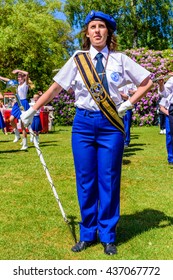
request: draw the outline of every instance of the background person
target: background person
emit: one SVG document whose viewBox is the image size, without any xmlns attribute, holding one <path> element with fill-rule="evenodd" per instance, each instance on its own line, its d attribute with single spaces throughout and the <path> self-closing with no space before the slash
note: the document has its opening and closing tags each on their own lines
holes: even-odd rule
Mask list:
<svg viewBox="0 0 173 280">
<path fill-rule="evenodd" d="M 85 27 L 83 31 L 83 50 L 76 51 L 74 55 L 70 58 L 57 74 L 54 78 L 54 82 L 50 87 L 28 111 L 22 113 L 22 120 L 26 127 L 31 123 L 35 112 L 42 106 L 48 103 L 64 89 L 67 91 L 72 87 L 75 93 L 75 99 L 76 113 L 73 124 L 72 131 L 72 146 L 76 175 L 77 191 L 81 215 L 80 230 L 80 240 L 72 248 L 72 252 L 79 252 L 96 243 L 98 236 L 104 248 L 104 253 L 111 255 L 116 254 L 116 226 L 119 220 L 120 214 L 120 187 L 122 160 L 124 148 L 124 134 L 121 128 L 122 119 L 117 116 L 116 119 L 117 122 L 115 126 L 105 115 L 94 98 L 96 93 L 100 99 L 104 96 L 106 89 L 106 81 L 107 79 L 109 95 L 106 97 L 117 105 L 119 117 L 123 117 L 126 111 L 132 108 L 135 103 L 142 98 L 152 85 L 150 77 L 150 72 L 146 70 L 127 56 L 121 52 L 115 51 L 116 45 L 116 36 L 113 34 L 116 29 L 116 22 L 112 17 L 100 11 L 91 11 L 87 16 L 85 20 Z M 139 87 L 134 95 L 124 103 L 118 89 L 122 86 L 130 82 L 135 84 Z M 84 71 L 81 71 L 78 60 L 82 61 L 85 57 L 88 64 L 91 62 L 91 67 L 84 67 Z M 97 70 L 102 66 L 103 63 L 102 71 Z M 86 83 L 91 83 L 90 87 Z M 88 80 L 84 79 L 88 76 Z"/>
<path fill-rule="evenodd" d="M 164 98 L 164 97 L 160 100 L 159 107 L 160 105 L 160 110 L 164 113 L 165 117 L 165 123 L 166 137 L 166 141 L 167 157 L 168 163 L 171 165 L 173 165 L 173 151 L 172 138 L 170 129 L 169 114 L 169 110 L 168 112 L 169 106 L 169 95 L 168 98 Z"/>
<path fill-rule="evenodd" d="M 5 108 L 6 109 L 2 100 L 0 100 L 0 127 L 5 135 L 8 135 L 6 126 L 5 122 L 4 113 Z"/>
<path fill-rule="evenodd" d="M 39 134 L 42 129 L 42 126 L 40 116 L 40 109 L 38 109 L 35 114 L 33 120 L 32 125 L 31 123 L 31 127 L 36 136 L 35 137 L 38 144 L 39 144 Z M 33 102 L 29 104 L 32 106 L 34 105 L 39 98 L 41 96 L 38 94 L 34 94 L 33 98 Z M 30 142 L 33 142 L 33 135 L 31 135 L 30 138 Z"/>
<path fill-rule="evenodd" d="M 128 109 L 130 110 L 127 110 L 123 118 L 125 133 L 124 147 L 127 149 L 130 143 L 131 138 L 130 137 L 130 133 L 132 121 L 133 110 L 132 109 Z M 133 83 L 129 84 L 128 84 L 123 87 L 122 86 L 119 90 L 122 97 L 125 101 L 127 100 L 136 92 L 137 88 Z"/>
<path fill-rule="evenodd" d="M 172 73 L 168 73 L 172 76 L 166 81 L 168 82 L 164 83 L 164 80 L 161 76 L 158 80 L 159 87 L 158 90 L 159 94 L 165 99 L 162 99 L 160 103 L 161 107 L 159 108 L 169 117 L 166 117 L 166 143 L 168 155 L 168 163 L 171 165 L 173 165 L 173 72 L 170 72 Z"/>
<path fill-rule="evenodd" d="M 28 83 L 29 81 L 29 75 L 27 71 L 25 71 L 16 69 L 12 71 L 13 74 L 17 74 L 18 75 L 17 80 L 18 78 L 18 85 L 17 92 L 18 94 L 23 107 L 24 107 L 24 110 L 26 110 L 30 107 L 27 99 L 27 95 L 29 87 Z M 15 102 L 12 108 L 10 118 L 10 122 L 12 127 L 13 127 L 15 135 L 14 143 L 18 142 L 20 138 L 20 133 L 17 127 L 17 124 L 15 119 L 20 120 L 21 111 L 17 102 Z M 21 150 L 25 150 L 28 148 L 27 143 L 27 132 L 21 121 L 22 134 L 23 134 L 22 146 Z M 7 82 L 11 79 L 7 78 L 5 78 L 0 76 L 0 79 L 2 79 L 6 82 Z"/>
</svg>

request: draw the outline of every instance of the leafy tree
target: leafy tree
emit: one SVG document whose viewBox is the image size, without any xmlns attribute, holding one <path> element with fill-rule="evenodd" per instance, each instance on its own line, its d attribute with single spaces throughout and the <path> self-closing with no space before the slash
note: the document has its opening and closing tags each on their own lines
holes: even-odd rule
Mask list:
<svg viewBox="0 0 173 280">
<path fill-rule="evenodd" d="M 97 0 L 75 0 L 77 1 L 70 0 L 66 0 L 66 3 L 64 7 L 68 22 L 75 28 L 80 28 L 84 25 L 84 20 L 86 16 L 90 10 L 101 10 L 106 13 L 110 14 L 116 19 L 117 25 L 117 33 L 120 45 L 122 49 L 138 48 L 143 47 L 147 47 L 150 49 L 162 50 L 164 49 L 171 48 L 173 44 L 173 17 L 172 0 L 111 0 L 107 1 Z"/>
<path fill-rule="evenodd" d="M 54 75 L 52 71 L 53 69 L 62 67 L 64 61 L 68 59 L 72 46 L 73 39 L 71 35 L 71 29 L 68 23 L 58 19 L 55 17 L 55 13 L 62 10 L 60 1 L 54 0 L 41 1 L 33 0 L 0 0 L 0 75 L 15 79 L 11 73 L 14 68 L 23 69 L 29 71 L 32 82 L 35 84 L 35 90 L 41 89 L 45 91 L 51 82 Z"/>
</svg>

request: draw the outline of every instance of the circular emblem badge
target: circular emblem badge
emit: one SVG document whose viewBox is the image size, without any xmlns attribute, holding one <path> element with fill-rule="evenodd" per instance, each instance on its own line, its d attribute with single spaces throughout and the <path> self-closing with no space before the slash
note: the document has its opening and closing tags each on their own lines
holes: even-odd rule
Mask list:
<svg viewBox="0 0 173 280">
<path fill-rule="evenodd" d="M 118 82 L 119 78 L 119 73 L 115 72 L 114 71 L 111 75 L 111 79 L 116 82 Z"/>
<path fill-rule="evenodd" d="M 93 83 L 90 88 L 91 92 L 96 100 L 98 101 L 96 102 L 99 102 L 105 97 L 104 94 L 103 88 L 101 84 L 97 83 Z"/>
</svg>

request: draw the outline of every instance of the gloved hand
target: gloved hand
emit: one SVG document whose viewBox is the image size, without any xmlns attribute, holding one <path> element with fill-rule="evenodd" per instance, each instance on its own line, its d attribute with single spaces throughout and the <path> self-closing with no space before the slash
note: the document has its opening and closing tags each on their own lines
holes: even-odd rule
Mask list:
<svg viewBox="0 0 173 280">
<path fill-rule="evenodd" d="M 131 103 L 129 99 L 128 100 L 122 103 L 118 109 L 118 114 L 121 118 L 125 115 L 126 111 L 133 108 L 133 104 Z"/>
<path fill-rule="evenodd" d="M 25 127 L 27 127 L 32 123 L 34 115 L 35 115 L 36 111 L 37 110 L 34 110 L 31 106 L 27 111 L 23 112 L 22 113 L 20 117 L 22 122 Z"/>
</svg>

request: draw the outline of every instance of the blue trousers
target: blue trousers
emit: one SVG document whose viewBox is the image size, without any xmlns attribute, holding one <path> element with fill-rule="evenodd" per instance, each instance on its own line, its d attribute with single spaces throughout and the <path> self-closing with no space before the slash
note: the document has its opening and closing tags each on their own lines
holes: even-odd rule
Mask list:
<svg viewBox="0 0 173 280">
<path fill-rule="evenodd" d="M 80 241 L 92 241 L 97 239 L 98 235 L 101 242 L 114 242 L 116 239 L 116 228 L 120 215 L 120 185 L 122 160 L 124 145 L 124 137 L 122 132 L 112 125 L 100 111 L 94 112 L 77 108 L 72 129 L 72 148 L 73 152 L 76 175 L 77 192 L 81 215 L 80 230 Z"/>
<path fill-rule="evenodd" d="M 133 115 L 132 109 L 128 110 L 127 109 L 125 116 L 123 118 L 125 133 L 125 140 L 124 144 L 127 145 L 131 144 L 130 143 L 130 132 L 132 120 L 132 113 Z"/>
<path fill-rule="evenodd" d="M 169 116 L 166 115 L 165 126 L 166 124 L 166 144 L 168 159 L 167 157 L 168 161 L 169 162 L 171 162 L 172 164 L 173 160 L 173 146 L 172 137 L 170 129 L 170 123 Z"/>
</svg>

